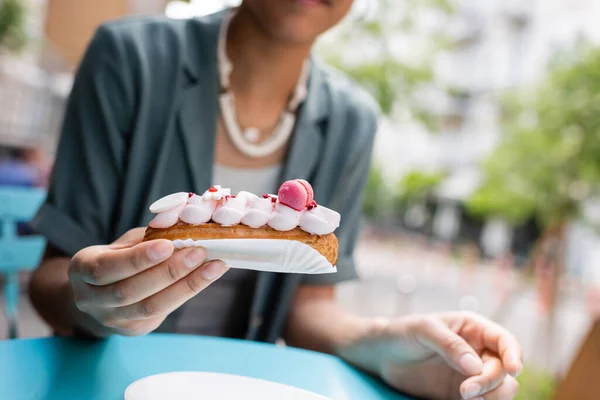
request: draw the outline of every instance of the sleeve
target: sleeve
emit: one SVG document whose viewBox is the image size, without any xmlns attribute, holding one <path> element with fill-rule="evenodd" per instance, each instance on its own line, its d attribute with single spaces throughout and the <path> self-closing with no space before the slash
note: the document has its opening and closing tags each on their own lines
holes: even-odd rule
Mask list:
<svg viewBox="0 0 600 400">
<path fill-rule="evenodd" d="M 115 205 L 118 196 L 125 151 L 124 133 L 129 130 L 133 103 L 132 92 L 127 86 L 128 79 L 120 44 L 114 32 L 105 26 L 97 30 L 83 58 L 77 73 L 68 103 L 49 187 L 47 199 L 38 211 L 32 222 L 32 227 L 46 237 L 50 243 L 70 255 L 87 246 L 107 243 L 114 216 Z"/>
<path fill-rule="evenodd" d="M 333 274 L 313 275 L 308 275 L 303 279 L 303 284 L 312 285 L 330 285 L 357 278 L 356 267 L 354 257 L 354 251 L 360 230 L 362 199 L 364 190 L 369 174 L 374 140 L 377 129 L 377 112 L 368 112 L 363 130 L 345 167 L 342 171 L 329 206 L 341 214 L 341 221 L 340 226 L 335 232 L 339 242 L 339 253 L 337 267 L 337 273 Z"/>
</svg>

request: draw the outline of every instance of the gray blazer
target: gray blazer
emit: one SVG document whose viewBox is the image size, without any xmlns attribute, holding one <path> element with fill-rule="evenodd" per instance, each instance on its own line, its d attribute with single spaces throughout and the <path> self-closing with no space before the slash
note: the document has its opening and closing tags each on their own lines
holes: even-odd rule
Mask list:
<svg viewBox="0 0 600 400">
<path fill-rule="evenodd" d="M 33 226 L 47 237 L 49 242 L 71 256 L 86 246 L 109 243 L 131 228 L 147 225 L 151 218 L 147 206 L 154 200 L 172 192 L 187 191 L 202 192 L 211 185 L 217 124 L 219 91 L 216 58 L 216 45 L 223 12 L 203 18 L 188 20 L 170 20 L 163 18 L 136 18 L 111 22 L 98 29 L 80 65 L 70 97 L 47 200 L 33 221 Z M 327 285 L 356 277 L 353 253 L 359 229 L 361 203 L 360 196 L 367 179 L 378 111 L 374 101 L 344 77 L 326 69 L 315 60 L 310 72 L 308 97 L 301 108 L 285 164 L 282 180 L 305 178 L 313 185 L 317 202 L 339 211 L 343 221 L 337 232 L 340 244 L 338 273 L 329 275 L 288 275 L 261 272 L 256 288 L 247 335 L 249 339 L 273 342 L 280 336 L 294 292 L 300 284 Z M 169 331 L 169 324 L 178 316 L 176 311 L 161 329 Z"/>
</svg>

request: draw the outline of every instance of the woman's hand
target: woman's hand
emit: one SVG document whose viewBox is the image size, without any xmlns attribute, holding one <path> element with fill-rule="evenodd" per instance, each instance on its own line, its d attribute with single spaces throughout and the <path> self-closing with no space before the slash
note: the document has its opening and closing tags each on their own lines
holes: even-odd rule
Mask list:
<svg viewBox="0 0 600 400">
<path fill-rule="evenodd" d="M 112 333 L 127 335 L 141 335 L 149 333 L 158 327 L 169 314 L 224 274 L 228 269 L 220 260 L 204 263 L 206 254 L 203 248 L 189 248 L 175 252 L 172 242 L 165 240 L 143 242 L 144 228 L 137 228 L 129 231 L 113 244 L 106 246 L 94 246 L 83 249 L 74 256 L 69 264 L 68 273 L 75 303 L 78 309 L 88 314 Z"/>
<path fill-rule="evenodd" d="M 519 389 L 515 378 L 523 369 L 521 348 L 514 336 L 500 326 L 476 314 L 458 312 L 435 315 L 425 315 L 413 316 L 391 321 L 380 321 L 361 339 L 340 351 L 341 355 L 350 362 L 379 375 L 394 388 L 411 395 L 432 399 L 465 399 L 508 400 L 513 399 Z"/>
</svg>

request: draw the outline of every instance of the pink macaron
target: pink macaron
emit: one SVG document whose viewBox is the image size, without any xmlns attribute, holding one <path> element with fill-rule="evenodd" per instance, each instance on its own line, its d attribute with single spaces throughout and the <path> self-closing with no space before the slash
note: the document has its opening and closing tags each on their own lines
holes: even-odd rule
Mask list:
<svg viewBox="0 0 600 400">
<path fill-rule="evenodd" d="M 282 184 L 278 192 L 278 199 L 280 203 L 298 211 L 304 210 L 309 205 L 313 202 L 313 195 L 314 197 L 312 186 L 305 180 L 297 179 L 295 180 L 287 181 Z"/>
</svg>

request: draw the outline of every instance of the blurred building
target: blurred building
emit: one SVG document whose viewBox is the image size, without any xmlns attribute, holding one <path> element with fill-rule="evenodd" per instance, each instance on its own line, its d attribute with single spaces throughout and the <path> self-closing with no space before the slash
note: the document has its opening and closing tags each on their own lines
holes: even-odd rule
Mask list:
<svg viewBox="0 0 600 400">
<path fill-rule="evenodd" d="M 453 172 L 457 192 L 464 193 L 469 185 L 457 176 L 465 173 L 467 181 L 472 181 L 477 162 L 486 156 L 494 146 L 499 136 L 500 95 L 507 90 L 535 82 L 544 76 L 548 60 L 558 49 L 570 47 L 580 37 L 586 37 L 593 41 L 600 41 L 600 27 L 595 16 L 600 15 L 600 2 L 593 0 L 459 0 L 458 10 L 451 18 L 447 30 L 454 45 L 453 50 L 442 54 L 438 57 L 435 67 L 438 84 L 452 88 L 453 96 L 443 96 L 440 92 L 431 97 L 431 103 L 434 109 L 443 119 L 441 132 L 430 133 L 417 126 L 398 126 L 385 123 L 376 146 L 377 155 L 389 176 L 396 177 L 406 171 L 418 167 L 434 169 L 446 169 Z"/>
<path fill-rule="evenodd" d="M 23 0 L 27 8 L 26 32 L 30 40 L 25 51 L 17 56 L 0 55 L 0 147 L 41 146 L 52 152 L 57 141 L 66 101 L 72 84 L 73 74 L 93 33 L 98 25 L 108 20 L 136 14 L 163 14 L 167 0 L 104 0 L 100 2 L 92 0 Z"/>
<path fill-rule="evenodd" d="M 504 92 L 526 85 L 533 84 L 544 77 L 547 64 L 552 56 L 560 49 L 567 49 L 582 37 L 592 41 L 600 41 L 600 27 L 595 16 L 600 15 L 600 3 L 596 0 L 459 0 L 457 12 L 451 15 L 444 29 L 453 44 L 452 50 L 441 53 L 435 62 L 436 84 L 451 91 L 434 90 L 424 96 L 431 108 L 442 120 L 440 132 L 429 132 L 419 125 L 409 123 L 397 124 L 387 120 L 383 123 L 376 145 L 376 157 L 385 174 L 394 182 L 411 169 L 449 171 L 449 177 L 439 188 L 438 195 L 441 207 L 435 218 L 440 219 L 440 233 L 459 229 L 461 216 L 460 203 L 478 187 L 480 177 L 478 165 L 493 149 L 500 135 L 501 99 Z M 503 235 L 497 221 L 481 227 L 483 237 L 497 236 L 497 241 L 510 242 L 508 228 Z"/>
<path fill-rule="evenodd" d="M 85 0 L 46 0 L 45 32 L 46 44 L 47 55 L 49 64 L 61 57 L 66 67 L 71 68 L 77 65 L 93 33 L 99 24 L 108 20 L 120 18 L 130 15 L 143 14 L 163 14 L 167 0 L 105 0 L 101 1 Z"/>
</svg>

